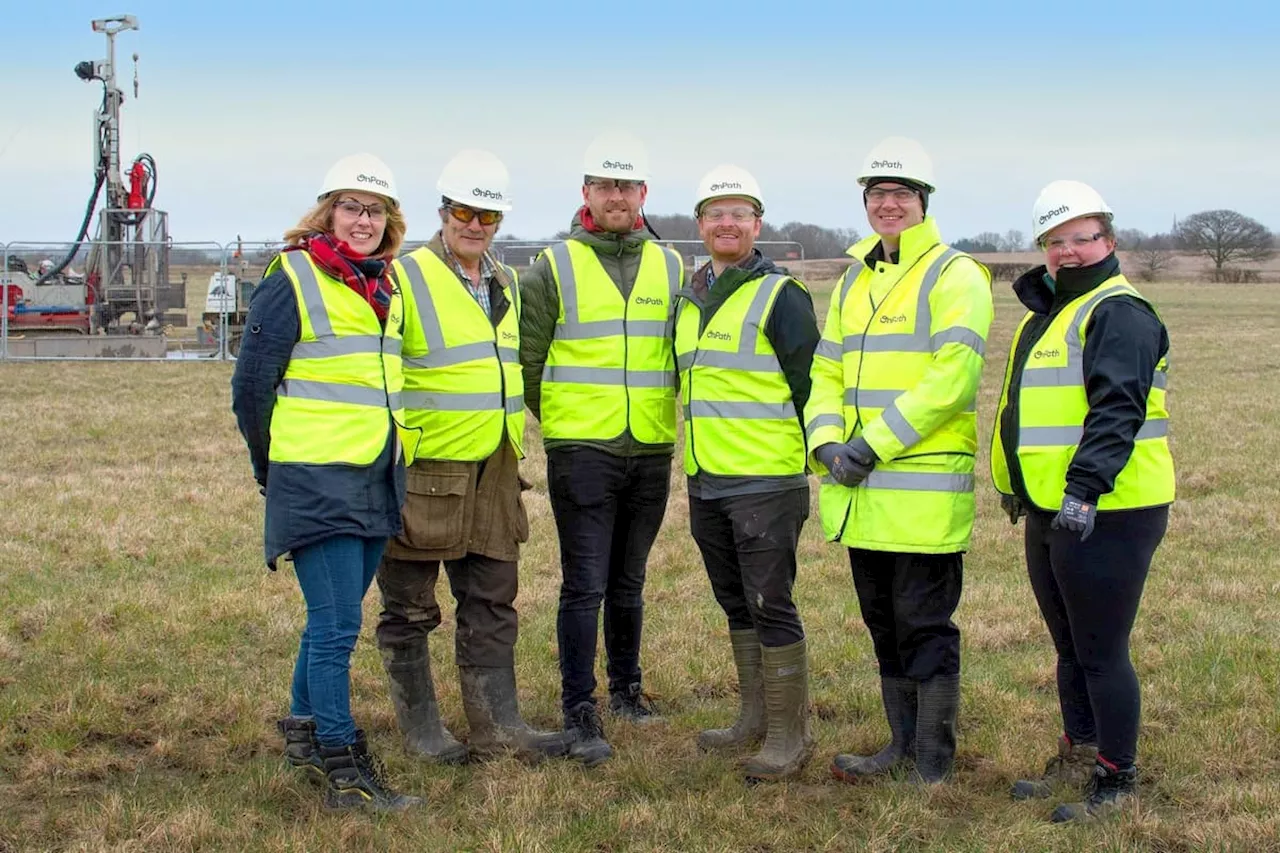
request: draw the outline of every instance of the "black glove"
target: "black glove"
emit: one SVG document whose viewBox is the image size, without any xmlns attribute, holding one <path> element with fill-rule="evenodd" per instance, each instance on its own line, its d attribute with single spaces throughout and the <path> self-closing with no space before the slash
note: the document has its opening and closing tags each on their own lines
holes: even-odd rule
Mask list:
<svg viewBox="0 0 1280 853">
<path fill-rule="evenodd" d="M 1000 499 L 1003 511 L 1008 515 L 1011 525 L 1016 525 L 1019 519 L 1027 515 L 1026 508 L 1021 499 L 1016 496 L 1002 494 Z"/>
<path fill-rule="evenodd" d="M 1061 508 L 1050 524 L 1052 529 L 1064 529 L 1080 533 L 1080 541 L 1085 541 L 1093 532 L 1096 514 L 1096 507 L 1070 495 L 1065 495 Z"/>
</svg>

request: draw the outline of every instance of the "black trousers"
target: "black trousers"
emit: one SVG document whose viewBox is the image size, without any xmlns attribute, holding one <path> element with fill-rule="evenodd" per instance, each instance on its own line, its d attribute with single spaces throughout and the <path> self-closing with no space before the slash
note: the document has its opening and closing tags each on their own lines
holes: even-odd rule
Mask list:
<svg viewBox="0 0 1280 853">
<path fill-rule="evenodd" d="M 792 596 L 797 567 L 796 553 L 799 535 L 809 512 L 809 491 L 807 487 L 780 492 L 734 496 L 707 500 L 689 496 L 691 533 L 701 552 L 715 599 L 725 612 L 730 630 L 755 629 L 763 646 L 780 647 L 804 640 L 804 630 Z"/>
<path fill-rule="evenodd" d="M 907 678 L 919 682 L 940 675 L 958 675 L 960 670 L 960 631 L 951 618 L 959 602 L 963 578 L 963 553 L 925 554 L 848 549 L 853 578 L 864 622 L 870 631 L 882 678 Z"/>
<path fill-rule="evenodd" d="M 1031 511 L 1026 520 L 1025 547 L 1030 582 L 1057 652 L 1057 682 L 1065 734 L 1075 743 L 1096 743 L 1103 758 L 1120 767 L 1128 767 L 1135 762 L 1140 715 L 1140 686 L 1130 658 L 1129 639 L 1154 553 L 1167 529 L 1168 507 L 1099 513 L 1091 537 L 1082 543 L 1077 532 L 1050 529 L 1052 514 Z"/>
<path fill-rule="evenodd" d="M 455 655 L 458 666 L 510 667 L 514 665 L 514 646 L 517 640 L 518 620 L 514 602 L 518 592 L 518 566 L 516 562 L 495 560 L 478 554 L 468 554 L 463 558 L 443 562 L 456 603 Z M 376 577 L 382 599 L 382 609 L 376 631 L 379 648 L 409 645 L 426 636 L 441 623 L 441 613 L 435 593 L 440 563 L 411 561 L 383 556 Z"/>
<path fill-rule="evenodd" d="M 560 545 L 562 576 L 557 625 L 562 686 L 562 706 L 566 714 L 583 702 L 594 702 L 596 656 L 599 616 L 602 603 L 609 692 L 618 692 L 641 682 L 639 656 L 643 615 L 643 590 L 648 556 L 664 517 L 669 493 L 671 456 L 617 457 L 591 447 L 571 446 L 547 450 L 548 489 Z"/>
</svg>

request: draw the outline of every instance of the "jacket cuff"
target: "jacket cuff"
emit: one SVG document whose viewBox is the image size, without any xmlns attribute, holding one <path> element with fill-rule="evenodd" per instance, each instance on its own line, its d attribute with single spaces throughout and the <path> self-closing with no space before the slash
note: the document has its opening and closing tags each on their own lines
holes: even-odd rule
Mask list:
<svg viewBox="0 0 1280 853">
<path fill-rule="evenodd" d="M 1076 498 L 1084 503 L 1092 505 L 1096 508 L 1100 497 L 1100 493 L 1089 490 L 1079 484 L 1068 483 L 1065 489 L 1065 494 Z"/>
</svg>

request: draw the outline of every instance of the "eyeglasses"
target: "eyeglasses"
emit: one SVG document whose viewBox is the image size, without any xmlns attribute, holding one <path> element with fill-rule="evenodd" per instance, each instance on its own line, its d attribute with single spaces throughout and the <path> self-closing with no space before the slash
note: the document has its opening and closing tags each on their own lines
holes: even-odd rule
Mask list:
<svg viewBox="0 0 1280 853">
<path fill-rule="evenodd" d="M 896 202 L 900 204 L 906 203 L 918 197 L 915 190 L 904 188 L 886 189 L 877 187 L 866 190 L 865 199 L 870 202 L 883 203 L 886 198 L 891 198 Z"/>
<path fill-rule="evenodd" d="M 1096 241 L 1104 236 L 1103 232 L 1098 232 L 1091 235 L 1080 233 L 1058 237 L 1049 238 L 1042 241 L 1042 247 L 1048 251 L 1060 251 L 1068 247 L 1075 249 L 1081 249 Z"/>
<path fill-rule="evenodd" d="M 596 187 L 602 192 L 607 194 L 612 192 L 616 188 L 624 194 L 630 194 L 638 191 L 644 185 L 644 181 L 604 179 L 592 179 L 587 182 L 589 186 Z"/>
<path fill-rule="evenodd" d="M 491 226 L 497 224 L 503 219 L 502 211 L 486 210 L 479 210 L 464 206 L 446 205 L 444 207 L 454 219 L 462 223 L 469 223 L 474 219 L 479 219 L 479 223 L 483 226 Z"/>
<path fill-rule="evenodd" d="M 705 208 L 700 214 L 701 218 L 709 222 L 716 222 L 728 218 L 737 223 L 744 223 L 756 219 L 757 213 L 753 208 L 744 206 L 736 207 L 713 207 Z"/>
<path fill-rule="evenodd" d="M 334 203 L 333 207 L 354 219 L 358 218 L 366 213 L 371 221 L 381 221 L 387 218 L 387 207 L 382 203 L 363 204 L 353 199 L 343 199 Z"/>
</svg>

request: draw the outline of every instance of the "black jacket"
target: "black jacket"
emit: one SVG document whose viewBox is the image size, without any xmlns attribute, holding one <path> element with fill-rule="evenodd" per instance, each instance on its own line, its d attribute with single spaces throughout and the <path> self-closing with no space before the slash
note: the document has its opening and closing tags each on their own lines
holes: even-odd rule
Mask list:
<svg viewBox="0 0 1280 853">
<path fill-rule="evenodd" d="M 1168 353 L 1169 341 L 1165 326 L 1146 303 L 1125 295 L 1106 299 L 1096 306 L 1087 327 L 1082 359 L 1089 410 L 1084 420 L 1082 438 L 1066 474 L 1066 493 L 1091 504 L 1114 489 L 1115 479 L 1130 459 L 1136 434 L 1145 421 L 1147 400 L 1157 363 Z M 1027 323 L 1014 349 L 1008 396 L 1009 404 L 998 427 L 1015 494 L 1031 506 L 1017 457 L 1018 403 L 1023 370 L 1035 343 L 1065 305 L 1121 272 L 1114 254 L 1091 266 L 1061 269 L 1051 290 L 1044 265 L 1023 274 L 1014 284 L 1015 294 L 1034 315 Z"/>
<path fill-rule="evenodd" d="M 810 294 L 795 281 L 789 281 L 781 288 L 763 330 L 774 350 L 789 386 L 802 432 L 804 428 L 804 409 L 810 396 L 812 383 L 810 373 L 814 351 L 821 338 Z M 754 249 L 752 255 L 740 265 L 726 268 L 708 290 L 706 282 L 711 267 L 709 263 L 695 273 L 688 288 L 680 294 L 700 307 L 700 334 L 725 301 L 745 283 L 765 275 L 788 273 Z M 689 485 L 690 493 L 706 498 L 797 488 L 807 484 L 788 478 L 751 478 L 749 483 L 740 478 L 717 477 L 700 472 Z"/>
<path fill-rule="evenodd" d="M 232 408 L 249 450 L 254 477 L 266 496 L 264 527 L 264 555 L 267 565 L 274 569 L 276 559 L 285 553 L 339 534 L 376 538 L 391 537 L 401 530 L 401 509 L 405 491 L 404 467 L 396 457 L 395 431 L 389 416 L 387 444 L 373 466 L 282 464 L 269 463 L 270 426 L 276 398 L 276 388 L 284 376 L 294 346 L 300 335 L 299 311 L 293 287 L 285 271 L 276 271 L 263 280 L 254 291 L 231 384 Z"/>
</svg>

